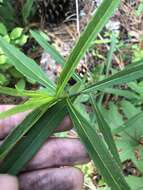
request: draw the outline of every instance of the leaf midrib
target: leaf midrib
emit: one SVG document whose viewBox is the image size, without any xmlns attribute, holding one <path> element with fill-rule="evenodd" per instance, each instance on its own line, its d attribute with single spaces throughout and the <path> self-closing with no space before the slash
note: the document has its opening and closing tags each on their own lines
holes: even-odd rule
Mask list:
<svg viewBox="0 0 143 190">
<path fill-rule="evenodd" d="M 43 77 L 42 79 L 41 73 L 40 75 L 39 77 L 36 73 L 35 74 L 33 70 L 26 65 L 25 66 L 25 62 L 22 62 L 23 65 L 33 73 L 33 75 L 37 76 L 40 80 L 47 84 L 48 86 L 52 88 L 52 90 L 55 90 L 55 86 L 51 84 L 51 82 L 47 79 L 46 81 Z M 7 54 L 11 54 L 10 55 L 12 58 L 14 56 L 16 60 L 18 60 L 18 62 L 20 62 L 22 61 L 18 58 L 20 57 L 17 57 L 14 53 L 14 55 L 10 52 L 12 51 L 9 51 L 9 47 L 8 49 L 6 45 L 5 47 L 5 43 L 4 45 L 3 42 L 0 38 L 1 43 L 2 43 L 9 53 L 5 53 Z M 30 59 L 31 62 L 34 62 L 35 65 L 36 63 L 28 57 L 26 58 Z M 15 67 L 17 67 L 15 64 L 14 62 Z M 43 72 L 44 76 L 45 78 L 45 75 Z M 40 71 L 41 72 L 41 68 Z"/>
<path fill-rule="evenodd" d="M 121 188 L 120 187 L 112 175 L 113 174 L 109 171 L 111 170 L 108 170 L 108 166 L 107 168 L 105 163 L 104 165 L 104 162 L 100 156 L 101 155 L 97 152 L 92 143 L 89 136 L 88 135 L 85 129 L 84 130 L 84 126 L 83 128 L 82 125 L 80 121 L 75 113 L 75 111 L 71 106 L 69 102 L 68 104 L 70 107 L 70 108 L 74 114 L 80 125 L 84 132 L 88 138 L 88 139 L 92 145 L 93 148 L 97 154 L 99 158 L 102 162 L 104 166 L 108 172 L 115 183 L 119 188 L 120 190 Z"/>
<path fill-rule="evenodd" d="M 112 6 L 109 6 L 108 9 L 106 9 L 104 16 L 102 16 L 101 20 L 99 20 L 98 24 L 97 24 L 95 29 L 93 30 L 91 35 L 86 42 L 82 47 L 80 51 L 81 53 L 85 48 L 86 50 L 87 43 L 88 45 L 90 40 L 91 42 L 91 37 L 92 39 L 94 34 L 96 31 L 98 27 L 99 29 L 99 25 L 100 27 L 103 21 L 106 16 L 107 15 L 108 15 L 109 10 L 113 8 L 114 7 L 114 3 L 112 0 Z M 69 76 L 75 66 L 76 65 L 73 65 L 68 73 L 67 73 L 65 78 L 58 90 L 57 94 L 61 94 L 62 88 L 63 90 L 69 78 Z M 78 60 L 78 56 L 79 57 L 78 55 L 74 62 L 76 63 L 76 60 Z M 69 62 L 67 61 L 65 65 Z"/>
<path fill-rule="evenodd" d="M 33 138 L 30 144 L 30 147 L 33 146 L 33 145 L 37 140 L 38 137 L 40 137 L 42 132 L 43 132 L 42 129 L 41 130 L 36 137 L 37 138 Z M 27 154 L 27 149 L 28 151 L 29 147 L 27 147 L 24 152 L 24 154 L 21 154 L 16 161 L 16 162 L 20 162 L 18 161 L 21 160 L 23 156 L 23 155 Z M 14 163 L 12 167 L 11 166 L 10 170 L 15 170 L 12 168 L 15 168 L 15 164 L 17 163 Z M 52 116 L 48 122 L 49 123 L 53 120 L 54 114 L 53 117 Z M 52 130 L 52 129 L 51 128 L 51 130 Z M 53 128 L 53 130 L 54 130 L 54 129 Z"/>
</svg>

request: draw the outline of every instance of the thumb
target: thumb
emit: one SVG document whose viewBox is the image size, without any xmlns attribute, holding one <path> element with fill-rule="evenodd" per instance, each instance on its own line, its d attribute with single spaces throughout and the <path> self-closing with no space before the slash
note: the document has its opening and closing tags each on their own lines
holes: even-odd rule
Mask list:
<svg viewBox="0 0 143 190">
<path fill-rule="evenodd" d="M 6 175 L 1 175 L 0 173 L 0 190 L 18 190 L 19 189 L 18 186 L 18 182 L 17 178 L 12 176 Z"/>
</svg>

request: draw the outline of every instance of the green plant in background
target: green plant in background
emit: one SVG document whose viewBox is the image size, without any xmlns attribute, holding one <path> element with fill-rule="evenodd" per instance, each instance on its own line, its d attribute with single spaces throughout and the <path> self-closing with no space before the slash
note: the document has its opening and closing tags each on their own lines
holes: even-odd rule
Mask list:
<svg viewBox="0 0 143 190">
<path fill-rule="evenodd" d="M 10 61 L 8 57 L 0 47 L 0 84 L 3 85 L 8 85 L 11 77 L 15 78 L 18 81 L 22 79 L 22 80 L 24 79 L 22 75 L 9 63 Z M 0 22 L 0 35 L 3 39 L 9 43 L 17 46 L 17 48 L 18 48 L 22 47 L 27 41 L 28 37 L 29 36 L 24 34 L 24 29 L 20 27 L 18 27 L 14 28 L 11 32 L 9 32 L 4 24 Z"/>
<path fill-rule="evenodd" d="M 91 162 L 89 163 L 81 166 L 77 166 L 84 174 L 85 187 L 89 188 L 91 190 L 95 190 L 96 188 L 92 180 L 92 175 L 93 175 L 95 171 L 94 170 L 93 164 Z"/>
<path fill-rule="evenodd" d="M 33 6 L 35 0 L 26 0 L 24 6 L 23 4 L 22 13 L 22 17 L 24 22 L 27 23 L 28 21 L 28 19 L 31 13 Z"/>
<path fill-rule="evenodd" d="M 141 0 L 139 5 L 136 11 L 137 16 L 141 16 L 143 11 L 143 0 Z"/>
<path fill-rule="evenodd" d="M 133 61 L 138 61 L 142 59 L 143 59 L 143 51 L 142 47 L 139 47 L 138 45 L 133 45 L 132 47 L 134 56 L 133 54 Z"/>
<path fill-rule="evenodd" d="M 7 173 L 17 175 L 28 161 L 30 160 L 39 149 L 45 141 L 54 131 L 65 115 L 69 114 L 76 130 L 81 140 L 84 144 L 97 169 L 101 174 L 108 185 L 113 190 L 129 190 L 134 188 L 126 182 L 122 172 L 120 159 L 123 160 L 123 157 L 120 158 L 112 134 L 113 129 L 110 126 L 101 108 L 96 102 L 96 97 L 101 93 L 105 93 L 109 91 L 114 94 L 130 95 L 131 98 L 137 98 L 136 94 L 114 88 L 114 85 L 124 84 L 143 77 L 143 66 L 142 61 L 132 64 L 123 70 L 114 74 L 111 76 L 106 76 L 106 78 L 98 82 L 94 82 L 91 84 L 85 83 L 74 73 L 78 64 L 97 36 L 120 3 L 120 0 L 104 0 L 80 37 L 67 60 L 64 59 L 54 48 L 50 46 L 38 32 L 31 31 L 32 35 L 37 41 L 57 62 L 63 66 L 63 70 L 56 84 L 49 79 L 47 75 L 42 70 L 33 60 L 24 55 L 24 54 L 1 37 L 0 38 L 0 45 L 4 53 L 10 61 L 9 63 L 13 66 L 28 79 L 36 81 L 44 87 L 40 90 L 35 91 L 19 90 L 19 88 L 13 89 L 0 86 L 0 93 L 16 96 L 28 97 L 29 98 L 26 102 L 0 114 L 0 120 L 14 114 L 31 109 L 34 109 L 21 124 L 15 128 L 0 147 L 0 160 L 6 159 L 4 163 L 0 165 L 0 173 Z M 96 122 L 90 122 L 90 115 L 85 115 L 81 100 L 85 94 L 93 109 L 92 113 L 95 117 Z M 112 55 L 114 51 L 114 42 L 108 56 L 108 73 L 109 71 Z M 68 86 L 68 81 L 73 75 L 76 80 L 76 84 L 72 87 Z M 119 129 L 117 128 L 114 133 L 124 133 L 124 125 Z M 134 120 L 135 115 L 133 115 L 129 120 Z M 26 134 L 25 138 L 22 137 Z"/>
<path fill-rule="evenodd" d="M 35 15 L 36 9 L 34 5 L 34 0 L 29 0 L 23 1 L 17 0 L 19 1 L 14 2 L 14 0 L 1 0 L 0 3 L 0 21 L 4 23 L 9 30 L 10 30 L 19 25 L 23 27 L 24 27 L 26 23 L 26 25 L 27 27 L 28 19 L 30 16 L 33 17 Z M 18 12 L 19 7 L 21 7 L 22 11 L 20 12 Z"/>
<path fill-rule="evenodd" d="M 12 5 L 12 1 L 8 0 L 1 0 L 0 3 L 0 21 L 4 23 L 8 29 L 12 29 L 17 23 L 17 18 L 15 12 L 15 10 Z"/>
</svg>

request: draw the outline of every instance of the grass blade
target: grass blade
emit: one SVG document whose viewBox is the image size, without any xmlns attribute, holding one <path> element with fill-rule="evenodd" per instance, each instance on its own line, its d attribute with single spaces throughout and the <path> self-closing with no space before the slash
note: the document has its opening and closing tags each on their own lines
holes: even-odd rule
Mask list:
<svg viewBox="0 0 143 190">
<path fill-rule="evenodd" d="M 65 106 L 64 102 L 59 102 L 59 103 L 50 108 L 38 121 L 30 130 L 25 137 L 20 140 L 15 146 L 13 150 L 8 154 L 5 160 L 0 166 L 0 173 L 7 173 L 13 175 L 17 175 L 25 165 L 36 153 L 47 139 L 50 135 L 52 135 L 55 130 L 58 126 L 67 113 L 65 110 Z"/>
<path fill-rule="evenodd" d="M 142 98 L 134 92 L 127 90 L 120 89 L 114 88 L 104 88 L 106 89 L 101 89 L 102 92 L 115 95 L 117 96 L 121 96 L 127 98 L 128 99 L 132 99 L 130 100 L 134 99 L 137 99 L 138 100 Z"/>
<path fill-rule="evenodd" d="M 106 121 L 105 120 L 100 111 L 98 107 L 95 103 L 95 101 L 93 95 L 90 96 L 93 109 L 96 115 L 98 125 L 99 129 L 103 136 L 107 145 L 108 145 L 110 151 L 113 156 L 118 164 L 119 164 L 119 165 L 122 169 L 121 162 L 119 156 L 118 151 L 115 144 L 112 134 L 110 127 Z"/>
<path fill-rule="evenodd" d="M 35 109 L 45 104 L 49 104 L 48 103 L 53 101 L 55 99 L 52 97 L 48 97 L 46 98 L 32 98 L 23 104 L 17 105 L 17 106 L 10 109 L 4 112 L 0 113 L 0 119 L 3 119 L 11 116 L 21 112 L 24 112 L 31 109 Z"/>
<path fill-rule="evenodd" d="M 140 121 L 143 117 L 143 112 L 140 112 L 138 113 L 134 116 L 132 117 L 126 122 L 122 125 L 117 128 L 116 128 L 111 132 L 114 134 L 118 134 L 124 131 L 130 129 L 131 131 L 133 127 L 134 128 L 135 127 L 135 123 L 138 121 Z"/>
<path fill-rule="evenodd" d="M 53 59 L 63 67 L 64 67 L 66 61 L 62 55 L 61 57 L 61 54 L 50 44 L 40 35 L 40 33 L 31 30 L 30 32 L 32 36 L 39 44 L 45 51 L 51 55 Z M 81 81 L 80 77 L 75 73 L 74 72 L 73 78 L 78 81 Z"/>
<path fill-rule="evenodd" d="M 0 86 L 0 93 L 3 94 L 12 96 L 25 97 L 30 97 L 32 98 L 37 97 L 41 98 L 39 97 L 47 97 L 49 96 L 48 92 L 43 93 L 45 92 L 38 90 L 37 91 L 25 90 L 20 91 L 16 89 L 11 88 L 2 86 Z"/>
<path fill-rule="evenodd" d="M 41 36 L 39 32 L 35 31 L 33 31 L 31 30 L 30 32 L 32 36 L 39 44 L 45 51 L 51 55 L 53 59 L 63 67 L 65 63 L 65 61 L 64 57 L 60 55 L 60 54 L 52 45 L 47 42 L 43 36 Z"/>
<path fill-rule="evenodd" d="M 91 93 L 96 91 L 97 90 L 104 90 L 104 88 L 107 88 L 112 86 L 115 85 L 131 82 L 132 81 L 143 77 L 143 61 L 141 61 L 140 64 L 135 64 L 132 66 L 125 69 L 124 70 L 117 73 L 108 78 L 91 85 L 87 87 L 83 90 L 82 89 L 82 93 Z"/>
<path fill-rule="evenodd" d="M 106 76 L 110 75 L 109 74 L 110 68 L 112 63 L 113 55 L 116 49 L 116 43 L 117 39 L 116 41 L 116 36 L 114 32 L 112 32 L 111 41 L 110 49 L 107 56 L 107 61 Z"/>
<path fill-rule="evenodd" d="M 49 80 L 47 76 L 41 68 L 37 65 L 35 61 L 25 55 L 19 50 L 13 46 L 11 45 L 2 38 L 0 36 L 0 46 L 8 57 L 9 57 L 10 63 L 11 64 L 16 67 L 16 69 L 20 72 L 26 77 L 35 81 L 48 88 L 51 93 L 54 93 L 55 89 L 55 84 L 50 80 Z"/>
<path fill-rule="evenodd" d="M 69 112 L 74 125 L 82 141 L 87 149 L 88 153 L 103 176 L 106 182 L 112 190 L 130 190 L 130 188 L 126 182 L 121 170 L 119 166 L 110 153 L 107 148 L 105 144 L 102 140 L 101 136 L 99 136 L 95 129 L 86 121 L 84 117 L 81 116 L 77 110 L 73 107 L 72 103 L 68 100 L 68 102 Z"/>
<path fill-rule="evenodd" d="M 26 23 L 27 19 L 29 16 L 33 5 L 35 0 L 26 0 L 26 1 L 22 9 L 22 14 L 24 22 Z"/>
<path fill-rule="evenodd" d="M 45 107 L 46 106 L 39 108 L 34 111 L 27 116 L 24 121 L 13 130 L 7 137 L 0 147 L 0 160 L 4 159 L 5 157 L 13 147 L 32 127 L 39 119 L 45 112 L 47 110 L 47 106 Z"/>
<path fill-rule="evenodd" d="M 92 40 L 96 38 L 98 34 L 102 29 L 108 20 L 112 15 L 116 8 L 119 6 L 120 0 L 104 0 L 100 7 L 99 7 L 97 11 L 81 36 L 75 47 L 69 57 L 65 65 L 60 77 L 58 86 L 57 91 L 57 93 L 58 95 L 62 93 L 68 81 L 74 72 L 79 62 L 84 55 L 88 49 L 92 41 Z"/>
</svg>

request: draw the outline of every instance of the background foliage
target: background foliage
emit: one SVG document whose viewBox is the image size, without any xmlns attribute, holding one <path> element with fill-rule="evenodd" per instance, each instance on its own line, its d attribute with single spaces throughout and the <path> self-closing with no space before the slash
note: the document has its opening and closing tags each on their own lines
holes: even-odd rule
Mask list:
<svg viewBox="0 0 143 190">
<path fill-rule="evenodd" d="M 21 51 L 23 46 L 28 40 L 27 32 L 30 27 L 29 22 L 30 16 L 34 14 L 35 6 L 32 11 L 32 5 L 34 5 L 34 1 L 27 1 L 23 5 L 22 13 L 20 18 L 23 28 L 15 26 L 20 22 L 15 19 L 15 11 L 12 7 L 10 1 L 0 1 L 0 16 L 1 20 L 0 27 L 0 63 L 1 68 L 0 83 L 1 81 L 0 92 L 3 94 L 26 98 L 25 102 L 12 109 L 0 114 L 0 120 L 7 117 L 26 110 L 33 109 L 34 111 L 25 119 L 23 123 L 16 127 L 0 147 L 0 160 L 6 159 L 4 163 L 0 165 L 0 172 L 17 175 L 23 167 L 33 156 L 52 133 L 66 114 L 70 114 L 74 126 L 81 140 L 84 144 L 97 169 L 100 179 L 97 185 L 103 189 L 123 190 L 131 189 L 135 190 L 143 188 L 142 179 L 142 174 L 143 170 L 142 163 L 142 143 L 143 132 L 142 127 L 143 114 L 142 111 L 142 100 L 143 92 L 142 77 L 143 73 L 142 54 L 142 36 L 140 40 L 141 45 L 133 44 L 131 48 L 132 50 L 132 56 L 127 66 L 121 67 L 121 70 L 114 66 L 114 62 L 117 58 L 115 53 L 125 47 L 125 43 L 121 41 L 118 32 L 107 32 L 103 35 L 109 39 L 101 39 L 102 30 L 109 19 L 122 2 L 118 0 L 104 0 L 92 17 L 86 28 L 77 41 L 75 46 L 66 60 L 47 40 L 44 34 L 36 30 L 30 30 L 30 36 L 47 52 L 60 64 L 63 69 L 60 75 L 55 82 L 50 80 L 34 59 L 30 58 Z M 80 78 L 75 71 L 77 66 L 86 53 L 91 51 L 93 55 L 101 64 L 96 64 L 90 73 L 90 81 Z M 123 173 L 121 163 L 126 164 L 126 162 L 132 164 L 135 170 L 135 174 L 131 173 Z M 93 169 L 92 165 L 81 168 L 85 171 L 86 177 L 88 181 L 88 185 L 93 187 L 93 183 L 89 177 Z M 94 46 L 102 43 L 107 45 L 108 52 L 106 56 L 100 52 L 98 48 L 94 50 Z M 41 88 L 34 91 L 26 88 L 25 81 L 40 84 Z M 10 76 L 18 79 L 13 89 L 9 84 Z M 140 16 L 142 11 L 142 1 L 136 10 L 136 14 Z M 72 76 L 76 83 L 72 86 L 68 83 Z M 124 54 L 122 60 L 128 60 L 128 55 Z M 10 72 L 9 78 L 5 77 L 6 72 Z M 9 18 L 5 14 L 5 10 L 9 11 Z M 26 138 L 21 138 L 26 134 Z M 126 179 L 123 174 L 127 175 Z"/>
</svg>

